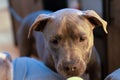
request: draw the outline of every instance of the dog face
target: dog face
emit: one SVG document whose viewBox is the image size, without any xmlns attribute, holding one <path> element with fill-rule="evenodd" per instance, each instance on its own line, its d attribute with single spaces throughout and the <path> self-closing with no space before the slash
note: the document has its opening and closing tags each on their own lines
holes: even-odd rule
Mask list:
<svg viewBox="0 0 120 80">
<path fill-rule="evenodd" d="M 54 62 L 54 65 L 58 73 L 59 73 L 66 77 L 77 76 L 78 76 L 82 75 L 85 71 L 90 58 L 93 44 L 93 32 L 92 32 L 95 26 L 103 26 L 103 28 L 106 32 L 106 22 L 99 17 L 94 11 L 81 11 L 73 9 L 64 9 L 48 15 L 43 14 L 39 15 L 31 27 L 30 32 L 30 34 L 32 30 L 40 31 L 43 32 L 45 39 L 45 43 L 46 47 L 49 52 L 50 56 L 51 55 Z"/>
<path fill-rule="evenodd" d="M 86 69 L 86 65 L 89 59 L 89 58 L 93 44 L 93 39 L 92 28 L 93 26 L 83 17 L 71 14 L 68 14 L 63 16 L 61 18 L 56 18 L 51 21 L 43 32 L 47 41 L 46 40 L 47 47 L 53 58 L 57 71 L 61 73 L 62 75 L 67 76 L 73 76 L 83 74 L 83 73 Z M 58 20 L 56 19 L 60 19 Z"/>
</svg>

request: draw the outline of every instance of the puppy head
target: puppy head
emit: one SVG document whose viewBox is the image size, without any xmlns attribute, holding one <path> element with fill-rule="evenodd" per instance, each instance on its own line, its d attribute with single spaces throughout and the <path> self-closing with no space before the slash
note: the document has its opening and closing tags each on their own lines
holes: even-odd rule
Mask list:
<svg viewBox="0 0 120 80">
<path fill-rule="evenodd" d="M 2 52 L 4 53 L 0 53 L 0 80 L 13 80 L 13 76 L 12 65 L 12 59 L 10 55 L 11 54 L 6 53 L 8 52 Z"/>
<path fill-rule="evenodd" d="M 77 76 L 81 75 L 85 72 L 87 64 L 90 58 L 93 44 L 93 29 L 97 26 L 102 26 L 105 31 L 106 32 L 107 32 L 106 28 L 107 24 L 108 23 L 101 18 L 100 18 L 95 11 L 90 10 L 86 11 L 82 11 L 74 9 L 63 9 L 48 15 L 44 14 L 39 15 L 35 21 L 32 25 L 30 29 L 29 34 L 34 30 L 43 32 L 43 33 L 45 37 L 45 43 L 46 47 L 51 55 L 55 65 L 54 65 L 58 73 L 59 73 L 66 77 Z"/>
</svg>

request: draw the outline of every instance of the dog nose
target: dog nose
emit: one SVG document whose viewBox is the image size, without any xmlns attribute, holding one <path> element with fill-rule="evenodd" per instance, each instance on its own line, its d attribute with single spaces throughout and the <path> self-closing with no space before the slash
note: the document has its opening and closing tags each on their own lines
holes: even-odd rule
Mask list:
<svg viewBox="0 0 120 80">
<path fill-rule="evenodd" d="M 64 66 L 65 73 L 66 72 L 72 72 L 76 71 L 77 67 L 75 66 L 69 66 L 68 65 Z"/>
<path fill-rule="evenodd" d="M 74 72 L 78 69 L 77 65 L 67 62 L 68 63 L 64 63 L 63 68 L 65 72 Z"/>
<path fill-rule="evenodd" d="M 79 76 L 83 74 L 86 68 L 87 67 L 83 64 L 85 63 L 80 62 L 80 60 L 72 60 L 70 61 L 64 61 L 61 65 L 60 63 L 58 70 L 59 68 L 60 73 L 67 77 L 75 76 Z"/>
</svg>

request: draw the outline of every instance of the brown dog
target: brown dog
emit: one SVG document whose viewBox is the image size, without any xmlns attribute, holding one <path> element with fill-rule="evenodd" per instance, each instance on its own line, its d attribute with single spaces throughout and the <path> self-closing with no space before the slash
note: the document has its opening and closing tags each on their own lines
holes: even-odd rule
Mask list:
<svg viewBox="0 0 120 80">
<path fill-rule="evenodd" d="M 48 67 L 55 71 L 56 71 L 65 77 L 78 76 L 80 76 L 86 72 L 90 74 L 90 79 L 93 80 L 100 80 L 101 73 L 101 67 L 99 57 L 94 47 L 93 46 L 93 29 L 97 26 L 103 26 L 103 28 L 107 33 L 106 28 L 107 24 L 106 21 L 105 21 L 97 15 L 97 13 L 91 10 L 83 11 L 78 10 L 74 9 L 64 9 L 60 10 L 50 14 L 40 14 L 36 19 L 32 25 L 29 32 L 29 37 L 32 33 L 32 36 L 34 36 L 34 39 L 37 47 L 36 48 L 41 59 Z"/>
</svg>

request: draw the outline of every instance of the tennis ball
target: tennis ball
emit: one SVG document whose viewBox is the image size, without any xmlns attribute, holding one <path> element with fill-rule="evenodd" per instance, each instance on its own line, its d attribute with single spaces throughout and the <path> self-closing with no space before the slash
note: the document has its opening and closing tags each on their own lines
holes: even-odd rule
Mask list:
<svg viewBox="0 0 120 80">
<path fill-rule="evenodd" d="M 71 78 L 67 78 L 67 80 L 84 80 L 82 78 L 78 77 L 69 77 Z"/>
</svg>

